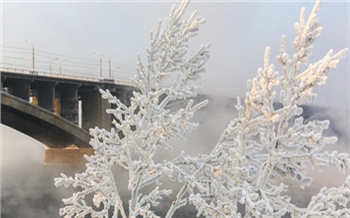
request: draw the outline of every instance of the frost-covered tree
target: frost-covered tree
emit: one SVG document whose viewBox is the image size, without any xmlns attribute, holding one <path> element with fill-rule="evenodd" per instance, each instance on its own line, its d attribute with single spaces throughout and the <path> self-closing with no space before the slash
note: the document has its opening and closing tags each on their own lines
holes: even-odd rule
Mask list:
<svg viewBox="0 0 350 218">
<path fill-rule="evenodd" d="M 102 97 L 117 108 L 107 110 L 107 113 L 112 114 L 114 127 L 109 131 L 97 128 L 91 129 L 90 133 L 93 137 L 90 142 L 95 151 L 94 155 L 85 157 L 88 162 L 86 171 L 80 174 L 76 174 L 74 178 L 62 174 L 61 178 L 55 178 L 55 185 L 79 187 L 80 191 L 74 193 L 72 197 L 63 200 L 66 206 L 60 210 L 60 215 L 82 217 L 88 214 L 94 217 L 106 217 L 110 216 L 117 217 L 120 211 L 121 217 L 136 217 L 140 215 L 144 217 L 157 217 L 150 206 L 157 206 L 164 195 L 168 195 L 173 191 L 160 188 L 160 179 L 165 176 L 175 178 L 180 173 L 175 170 L 174 161 L 155 162 L 155 158 L 159 154 L 159 150 L 172 150 L 171 140 L 178 138 L 185 139 L 185 135 L 199 125 L 192 120 L 195 111 L 206 105 L 207 100 L 194 105 L 193 100 L 189 100 L 186 107 L 176 110 L 172 110 L 167 106 L 171 101 L 191 98 L 196 96 L 199 90 L 198 75 L 205 71 L 204 66 L 209 57 L 208 53 L 209 45 L 203 46 L 196 52 L 188 54 L 188 41 L 197 34 L 200 25 L 204 24 L 204 19 L 198 16 L 194 11 L 188 19 L 182 20 L 188 1 L 183 1 L 179 8 L 173 7 L 164 27 L 159 23 L 157 31 L 150 35 L 150 47 L 147 51 L 147 64 L 143 64 L 139 56 L 138 62 L 137 73 L 133 80 L 136 87 L 139 91 L 133 93 L 130 106 L 125 105 L 108 91 L 101 90 Z M 128 209 L 128 215 L 125 211 L 111 168 L 117 164 L 129 172 L 129 179 L 128 188 L 131 194 Z M 85 200 L 92 193 L 94 206 L 88 206 Z M 145 187 L 156 187 L 149 192 L 145 191 Z M 113 214 L 109 214 L 110 208 L 114 208 Z"/>
<path fill-rule="evenodd" d="M 243 105 L 238 97 L 236 108 L 239 113 L 238 118 L 232 120 L 209 155 L 202 158 L 202 169 L 190 182 L 190 201 L 196 206 L 198 213 L 211 217 L 280 217 L 288 213 L 293 217 L 350 217 L 350 175 L 341 187 L 328 189 L 324 188 L 312 199 L 307 208 L 299 208 L 291 203 L 291 198 L 285 194 L 289 187 L 282 181 L 296 180 L 301 188 L 311 185 L 312 179 L 305 172 L 307 164 L 317 168 L 332 164 L 344 173 L 349 170 L 350 164 L 349 156 L 345 153 L 339 154 L 335 151 L 331 153 L 321 151 L 325 146 L 336 143 L 337 138 L 323 136 L 323 131 L 328 128 L 329 121 L 314 121 L 304 122 L 300 105 L 306 102 L 310 102 L 317 96 L 312 91 L 315 86 L 324 84 L 330 69 L 335 68 L 348 51 L 345 49 L 335 54 L 330 50 L 322 59 L 315 63 L 309 65 L 308 60 L 312 52 L 314 39 L 323 31 L 316 14 L 321 4 L 317 1 L 307 21 L 305 21 L 305 9 L 301 9 L 300 22 L 295 24 L 296 37 L 293 43 L 294 53 L 291 57 L 285 50 L 286 37 L 282 36 L 280 53 L 277 58 L 283 73 L 275 71 L 274 65 L 270 63 L 270 49 L 266 47 L 263 68 L 258 69 L 258 74 L 252 81 L 248 81 L 248 88 Z M 241 214 L 238 210 L 239 204 L 245 211 Z M 281 107 L 275 108 L 275 102 L 280 102 Z"/>
<path fill-rule="evenodd" d="M 101 90 L 102 96 L 117 107 L 106 111 L 114 117 L 114 128 L 109 131 L 97 128 L 91 130 L 92 139 L 90 143 L 95 150 L 95 154 L 87 158 L 86 171 L 73 177 L 63 176 L 54 180 L 56 185 L 79 187 L 78 191 L 70 198 L 63 200 L 66 206 L 60 210 L 60 215 L 68 217 L 83 217 L 88 214 L 94 217 L 138 217 L 158 217 L 153 210 L 160 202 L 163 196 L 171 194 L 172 190 L 164 189 L 161 183 L 163 177 L 167 177 L 182 184 L 165 216 L 170 218 L 176 210 L 189 202 L 195 206 L 199 215 L 210 217 L 281 217 L 286 214 L 296 217 L 350 217 L 350 210 L 348 206 L 350 199 L 350 176 L 346 180 L 344 185 L 338 188 L 322 188 L 305 209 L 291 203 L 291 199 L 286 193 L 288 186 L 282 181 L 295 179 L 301 188 L 311 185 L 312 179 L 305 172 L 307 164 L 318 167 L 332 165 L 344 172 L 350 168 L 350 159 L 348 154 L 329 153 L 321 151 L 325 146 L 336 143 L 336 137 L 324 137 L 322 132 L 328 128 L 329 121 L 304 121 L 301 115 L 302 111 L 301 104 L 312 101 L 316 96 L 312 91 L 315 86 L 324 84 L 330 69 L 335 68 L 346 53 L 346 49 L 334 54 L 332 49 L 318 62 L 309 65 L 308 60 L 311 55 L 315 38 L 320 35 L 322 28 L 316 15 L 321 3 L 317 1 L 307 21 L 305 21 L 305 9 L 302 9 L 299 23 L 295 24 L 297 35 L 293 43 L 295 53 L 290 57 L 285 50 L 285 36 L 282 36 L 280 54 L 277 58 L 282 72 L 278 73 L 270 62 L 270 48 L 266 49 L 263 69 L 258 69 L 258 74 L 253 80 L 248 82 L 248 90 L 243 103 L 237 98 L 238 118 L 231 121 L 210 154 L 193 157 L 182 154 L 172 161 L 156 162 L 160 150 L 172 150 L 171 140 L 178 138 L 185 139 L 185 135 L 199 125 L 192 121 L 195 111 L 206 105 L 207 100 L 194 105 L 193 100 L 187 101 L 187 106 L 180 109 L 173 109 L 166 107 L 173 101 L 195 97 L 200 89 L 197 83 L 198 74 L 204 71 L 204 65 L 208 58 L 208 44 L 191 55 L 187 54 L 188 40 L 197 34 L 198 27 L 205 21 L 194 12 L 188 20 L 181 20 L 189 2 L 185 1 L 177 8 L 173 7 L 164 27 L 160 24 L 155 34 L 151 34 L 151 44 L 147 52 L 147 65 L 143 64 L 139 57 L 137 73 L 133 80 L 138 91 L 133 93 L 130 107 L 124 104 L 109 92 Z M 132 195 L 126 212 L 119 194 L 111 168 L 117 164 L 129 172 L 128 189 Z M 84 199 L 91 197 L 94 205 L 88 205 Z M 275 102 L 280 102 L 280 107 L 276 108 Z"/>
</svg>

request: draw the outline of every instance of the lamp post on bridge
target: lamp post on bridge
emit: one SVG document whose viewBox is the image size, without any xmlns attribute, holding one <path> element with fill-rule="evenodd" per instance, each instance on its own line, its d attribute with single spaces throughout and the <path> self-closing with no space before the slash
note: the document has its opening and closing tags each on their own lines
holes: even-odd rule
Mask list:
<svg viewBox="0 0 350 218">
<path fill-rule="evenodd" d="M 99 63 L 100 67 L 100 76 L 102 79 L 102 58 L 103 54 L 98 52 L 93 52 L 93 54 L 96 54 L 100 56 L 100 65 Z"/>
<path fill-rule="evenodd" d="M 112 73 L 111 66 L 111 62 L 110 55 L 107 55 L 108 57 L 109 71 L 109 78 L 112 78 Z"/>
<path fill-rule="evenodd" d="M 54 59 L 50 61 L 50 73 L 52 73 L 52 62 L 55 62 L 53 61 L 60 59 L 57 57 L 55 58 Z"/>
<path fill-rule="evenodd" d="M 62 73 L 61 70 L 62 63 L 67 60 L 65 57 L 64 59 L 60 61 L 59 66 L 59 73 L 61 74 Z"/>
<path fill-rule="evenodd" d="M 29 40 L 25 40 L 25 42 L 33 44 L 32 45 L 32 70 L 34 73 L 35 69 L 35 56 L 34 43 Z"/>
<path fill-rule="evenodd" d="M 109 55 L 108 56 L 109 71 L 109 78 L 112 78 L 112 74 L 111 65 L 111 60 Z"/>
</svg>

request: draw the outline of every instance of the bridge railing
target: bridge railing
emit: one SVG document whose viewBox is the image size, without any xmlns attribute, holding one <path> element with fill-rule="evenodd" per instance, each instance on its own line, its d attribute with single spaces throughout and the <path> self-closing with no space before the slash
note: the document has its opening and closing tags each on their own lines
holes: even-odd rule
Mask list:
<svg viewBox="0 0 350 218">
<path fill-rule="evenodd" d="M 130 82 L 130 77 L 135 73 L 136 66 L 115 62 L 109 58 L 94 56 L 94 59 L 90 59 L 78 57 L 73 57 L 59 54 L 38 49 L 34 49 L 34 44 L 32 48 L 17 47 L 1 45 L 0 47 L 1 55 L 1 61 L 0 65 L 3 70 L 8 70 L 12 72 L 26 73 L 31 72 L 37 72 L 42 74 L 59 75 L 68 75 L 101 79 L 103 78 L 112 79 L 123 82 Z"/>
<path fill-rule="evenodd" d="M 89 76 L 84 76 L 77 74 L 73 75 L 61 74 L 44 72 L 38 71 L 34 71 L 23 69 L 12 68 L 8 67 L 2 67 L 4 66 L 0 67 L 1 72 L 16 73 L 21 74 L 25 74 L 39 76 L 43 76 L 56 78 L 65 79 L 72 79 L 81 81 L 85 81 L 96 82 L 96 83 L 101 82 L 109 82 L 118 84 L 122 84 L 130 86 L 132 86 L 132 82 L 131 79 L 126 77 L 129 75 L 125 75 L 125 77 L 125 78 L 112 79 L 108 78 L 104 78 Z"/>
<path fill-rule="evenodd" d="M 104 59 L 100 56 L 95 59 L 88 59 L 84 58 L 67 56 L 32 48 L 25 48 L 0 45 L 1 57 L 0 67 L 1 71 L 6 72 L 26 74 L 32 74 L 57 78 L 68 79 L 73 79 L 85 81 L 101 82 L 106 83 L 112 82 L 129 86 L 133 86 L 131 79 L 136 70 L 136 66 L 119 63 Z M 165 81 L 161 86 L 167 86 L 171 84 Z"/>
</svg>

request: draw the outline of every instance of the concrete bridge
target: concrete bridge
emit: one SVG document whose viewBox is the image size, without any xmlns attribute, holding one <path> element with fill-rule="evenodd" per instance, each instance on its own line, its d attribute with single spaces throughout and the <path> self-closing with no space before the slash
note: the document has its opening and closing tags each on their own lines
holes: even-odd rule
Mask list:
<svg viewBox="0 0 350 218">
<path fill-rule="evenodd" d="M 56 115 L 50 111 L 32 104 L 24 100 L 9 94 L 5 92 L 1 91 L 1 120 L 2 124 L 6 125 L 23 133 L 41 142 L 51 148 L 62 148 L 67 147 L 73 144 L 79 147 L 90 147 L 89 144 L 90 136 L 88 132 L 68 120 Z"/>
<path fill-rule="evenodd" d="M 41 142 L 47 146 L 47 152 L 54 156 L 53 152 L 58 152 L 62 155 L 62 148 L 71 148 L 72 145 L 79 148 L 90 148 L 89 144 L 90 136 L 87 129 L 97 126 L 108 129 L 111 127 L 111 119 L 113 118 L 104 111 L 112 106 L 106 101 L 102 99 L 98 89 L 108 89 L 125 103 L 128 104 L 128 100 L 135 89 L 130 82 L 111 79 L 89 77 L 83 76 L 66 75 L 10 69 L 1 69 L 1 121 L 3 124 L 13 128 Z M 69 149 L 69 155 L 73 151 Z"/>
<path fill-rule="evenodd" d="M 1 115 L 2 123 L 36 139 L 47 146 L 45 161 L 50 163 L 57 162 L 61 162 L 66 163 L 76 159 L 83 153 L 92 153 L 89 144 L 90 136 L 87 129 L 97 126 L 101 128 L 110 129 L 112 117 L 104 112 L 112 106 L 106 101 L 102 99 L 98 89 L 108 89 L 124 103 L 128 105 L 132 93 L 135 89 L 130 82 L 111 79 L 81 76 L 68 75 L 39 72 L 11 69 L 1 69 Z M 307 120 L 316 114 L 318 119 L 332 119 L 324 108 L 306 106 L 302 106 L 304 110 L 302 116 Z M 340 136 L 341 132 L 337 127 L 333 121 L 330 128 Z M 211 96 L 205 95 L 200 95 L 196 100 L 211 98 Z M 233 99 L 225 98 L 224 102 L 234 103 Z M 174 102 L 173 107 L 181 106 L 182 102 Z M 59 156 L 65 159 L 53 160 L 53 158 Z M 78 149 L 71 149 L 73 144 L 73 147 Z M 280 105 L 274 105 L 278 108 Z"/>
</svg>

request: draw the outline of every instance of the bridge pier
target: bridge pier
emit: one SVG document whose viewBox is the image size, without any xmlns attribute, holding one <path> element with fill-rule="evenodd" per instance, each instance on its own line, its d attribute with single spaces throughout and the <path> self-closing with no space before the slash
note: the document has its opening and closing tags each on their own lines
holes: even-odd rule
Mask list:
<svg viewBox="0 0 350 218">
<path fill-rule="evenodd" d="M 82 128 L 88 130 L 89 128 L 93 128 L 97 126 L 100 128 L 110 129 L 111 127 L 111 115 L 106 114 L 106 110 L 110 108 L 110 102 L 109 104 L 107 100 L 102 99 L 100 92 L 98 90 L 87 92 L 83 93 L 79 93 L 82 101 Z"/>
<path fill-rule="evenodd" d="M 24 100 L 29 101 L 30 97 L 30 81 L 25 79 L 7 79 L 1 84 L 4 85 L 7 87 L 9 93 Z"/>
<path fill-rule="evenodd" d="M 53 112 L 55 111 L 55 88 L 57 84 L 58 83 L 52 82 L 46 82 L 44 83 L 38 83 L 38 85 L 36 87 L 38 95 L 38 106 L 42 107 Z"/>
<path fill-rule="evenodd" d="M 59 114 L 64 118 L 72 122 L 77 125 L 78 125 L 79 120 L 78 107 L 79 96 L 78 95 L 78 89 L 81 85 L 73 84 L 62 84 L 57 87 L 57 92 L 60 94 L 58 98 L 60 98 L 56 101 L 56 105 L 60 105 L 60 112 Z"/>
<path fill-rule="evenodd" d="M 13 89 L 13 94 L 18 97 L 27 101 L 29 101 L 30 95 L 30 84 L 28 80 L 16 80 L 14 86 L 17 87 Z"/>
<path fill-rule="evenodd" d="M 116 89 L 112 94 L 118 98 L 121 102 L 127 106 L 130 106 L 131 104 L 131 97 L 133 97 L 133 92 L 136 90 L 132 89 Z"/>
</svg>

